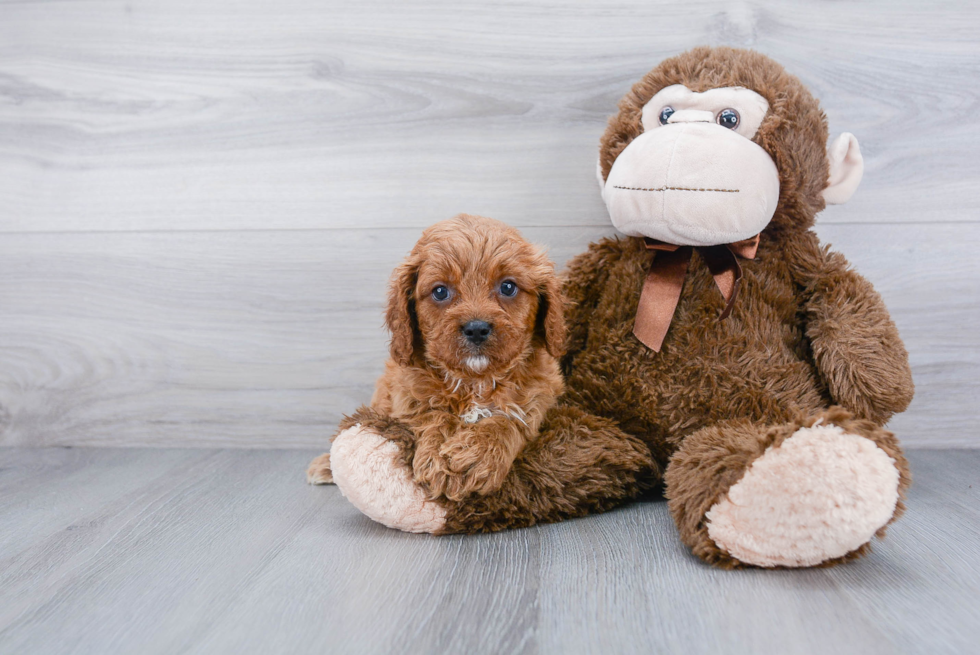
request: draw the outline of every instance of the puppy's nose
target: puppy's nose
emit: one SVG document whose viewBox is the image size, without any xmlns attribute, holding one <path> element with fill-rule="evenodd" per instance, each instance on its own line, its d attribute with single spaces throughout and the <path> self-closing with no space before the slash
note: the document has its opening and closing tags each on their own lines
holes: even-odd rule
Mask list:
<svg viewBox="0 0 980 655">
<path fill-rule="evenodd" d="M 471 320 L 462 326 L 461 330 L 467 341 L 475 345 L 480 345 L 487 340 L 492 331 L 492 326 L 487 322 L 479 320 Z"/>
</svg>

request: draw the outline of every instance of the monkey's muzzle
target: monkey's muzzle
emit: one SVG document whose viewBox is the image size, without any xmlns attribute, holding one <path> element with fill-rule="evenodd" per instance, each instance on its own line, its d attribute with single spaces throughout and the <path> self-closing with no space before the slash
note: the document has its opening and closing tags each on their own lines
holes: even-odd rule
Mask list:
<svg viewBox="0 0 980 655">
<path fill-rule="evenodd" d="M 779 176 L 775 165 L 768 153 L 749 139 L 715 123 L 697 122 L 665 125 L 635 138 L 616 159 L 603 187 L 602 194 L 614 226 L 628 236 L 647 237 L 676 245 L 707 246 L 735 242 L 752 237 L 761 232 L 773 217 L 779 199 Z"/>
</svg>

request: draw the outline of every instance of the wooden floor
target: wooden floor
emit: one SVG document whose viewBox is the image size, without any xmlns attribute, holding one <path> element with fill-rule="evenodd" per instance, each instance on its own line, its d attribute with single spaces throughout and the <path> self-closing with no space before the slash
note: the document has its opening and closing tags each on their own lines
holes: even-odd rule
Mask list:
<svg viewBox="0 0 980 655">
<path fill-rule="evenodd" d="M 959 653 L 978 652 L 980 626 L 980 451 L 914 451 L 910 454 L 915 480 L 907 513 L 869 558 L 828 570 L 724 572 L 705 567 L 681 548 L 662 499 L 651 499 L 605 515 L 496 535 L 439 538 L 393 532 L 364 518 L 332 487 L 306 487 L 301 473 L 312 452 L 278 450 L 17 449 L 0 449 L 0 653 L 429 653 L 433 652 L 544 653 Z"/>
</svg>

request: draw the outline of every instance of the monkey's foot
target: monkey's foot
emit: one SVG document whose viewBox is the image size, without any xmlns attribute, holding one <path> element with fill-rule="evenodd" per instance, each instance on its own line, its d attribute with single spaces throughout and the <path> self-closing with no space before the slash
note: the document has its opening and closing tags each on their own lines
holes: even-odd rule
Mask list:
<svg viewBox="0 0 980 655">
<path fill-rule="evenodd" d="M 764 567 L 806 567 L 842 557 L 864 546 L 893 517 L 899 497 L 899 472 L 893 459 L 868 438 L 845 432 L 840 426 L 829 424 L 799 429 L 778 446 L 769 448 L 749 466 L 744 475 L 705 515 L 708 535 L 722 549 L 741 562 Z"/>
<path fill-rule="evenodd" d="M 446 525 L 446 511 L 437 503 L 428 499 L 422 488 L 414 481 L 411 469 L 403 463 L 398 445 L 371 429 L 358 424 L 341 432 L 333 442 L 330 462 L 335 483 L 352 504 L 366 516 L 388 527 L 408 532 L 423 533 L 437 533 Z"/>
</svg>

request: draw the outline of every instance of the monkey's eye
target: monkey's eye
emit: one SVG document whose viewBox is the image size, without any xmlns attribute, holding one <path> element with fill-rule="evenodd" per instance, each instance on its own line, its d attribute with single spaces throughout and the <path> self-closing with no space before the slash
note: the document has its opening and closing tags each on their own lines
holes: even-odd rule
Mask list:
<svg viewBox="0 0 980 655">
<path fill-rule="evenodd" d="M 506 280 L 501 283 L 500 288 L 500 293 L 507 297 L 511 297 L 515 296 L 518 290 L 518 287 L 516 283 L 510 280 Z"/>
<path fill-rule="evenodd" d="M 729 129 L 734 129 L 738 126 L 740 118 L 738 113 L 735 109 L 727 108 L 718 113 L 716 119 L 718 124 Z"/>
<path fill-rule="evenodd" d="M 661 111 L 659 115 L 659 120 L 662 125 L 666 125 L 670 117 L 676 111 L 671 107 L 666 105 Z"/>
<path fill-rule="evenodd" d="M 450 290 L 444 285 L 438 285 L 433 289 L 431 294 L 433 299 L 438 302 L 442 302 L 447 300 L 450 296 Z"/>
</svg>

